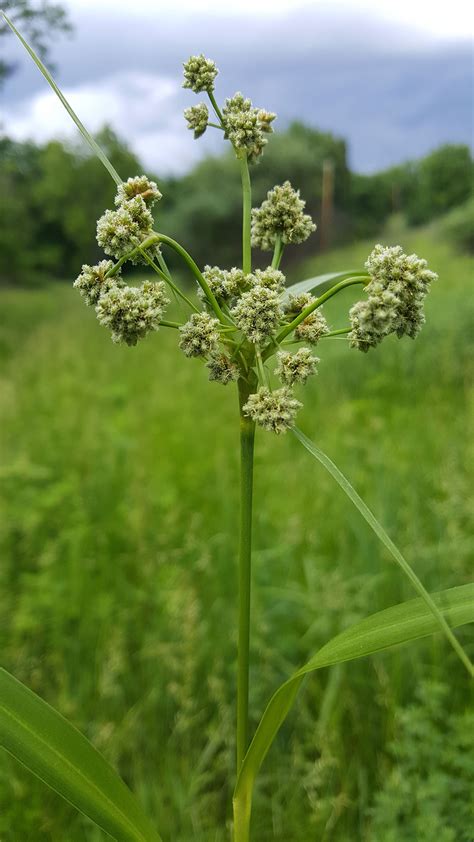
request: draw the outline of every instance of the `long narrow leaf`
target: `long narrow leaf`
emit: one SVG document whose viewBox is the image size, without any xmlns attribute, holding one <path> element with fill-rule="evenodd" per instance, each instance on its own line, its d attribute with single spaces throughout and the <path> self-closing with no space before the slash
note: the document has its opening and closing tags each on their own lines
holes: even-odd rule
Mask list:
<svg viewBox="0 0 474 842">
<path fill-rule="evenodd" d="M 32 48 L 23 37 L 12 22 L 3 11 L 1 13 L 7 24 L 16 36 L 35 63 L 50 86 L 57 96 L 84 138 L 98 158 L 99 158 L 117 185 L 123 181 L 101 148 L 83 124 L 55 82 L 53 78 L 41 60 Z"/>
<path fill-rule="evenodd" d="M 330 458 L 297 428 L 293 427 L 293 432 L 306 449 L 321 463 L 336 481 L 356 507 L 377 536 L 384 545 L 423 599 L 437 621 L 439 627 L 449 641 L 472 677 L 474 676 L 474 668 L 472 663 L 429 594 L 410 565 L 390 538 L 374 515 L 353 487 L 349 481 Z"/>
<path fill-rule="evenodd" d="M 361 277 L 367 274 L 363 271 L 357 270 L 343 272 L 329 273 L 307 279 L 296 283 L 287 287 L 282 295 L 282 302 L 288 301 L 290 295 L 294 296 L 309 292 L 313 292 L 317 290 L 322 291 L 325 286 L 329 287 L 343 280 L 353 277 Z"/>
<path fill-rule="evenodd" d="M 6 671 L 0 668 L 0 745 L 45 783 L 119 842 L 161 842 L 160 836 L 154 829 L 132 793 L 102 756 L 83 735 L 49 705 Z"/>
<path fill-rule="evenodd" d="M 274 693 L 263 715 L 243 762 L 238 778 L 234 795 L 234 816 L 239 830 L 235 837 L 243 840 L 248 838 L 252 792 L 257 773 L 279 729 L 287 716 L 305 675 L 320 668 L 356 659 L 385 650 L 392 647 L 431 635 L 439 630 L 438 621 L 423 599 L 417 598 L 377 613 L 350 627 L 321 648 L 314 657 L 298 671 Z M 448 626 L 455 627 L 474 621 L 474 584 L 468 584 L 435 594 L 430 598 Z"/>
</svg>

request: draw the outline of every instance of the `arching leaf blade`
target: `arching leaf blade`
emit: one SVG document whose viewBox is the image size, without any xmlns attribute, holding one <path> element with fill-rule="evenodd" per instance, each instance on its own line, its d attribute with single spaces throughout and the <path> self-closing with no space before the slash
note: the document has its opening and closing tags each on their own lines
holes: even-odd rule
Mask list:
<svg viewBox="0 0 474 842">
<path fill-rule="evenodd" d="M 345 493 L 382 543 L 424 601 L 436 619 L 440 628 L 471 676 L 474 677 L 474 666 L 450 628 L 446 621 L 412 567 L 405 558 L 384 529 L 373 513 L 354 488 L 348 479 L 330 458 L 298 428 L 293 427 L 292 431 L 297 438 L 311 455 L 315 457 L 326 469 Z"/>
<path fill-rule="evenodd" d="M 305 675 L 318 669 L 367 656 L 406 643 L 429 636 L 439 630 L 438 621 L 423 599 L 417 598 L 381 611 L 350 627 L 321 648 L 314 656 L 274 693 L 267 706 L 245 757 L 238 777 L 234 795 L 234 813 L 236 821 L 244 828 L 249 823 L 253 786 L 260 767 L 291 707 Z M 432 599 L 450 627 L 454 628 L 474 621 L 474 582 L 432 595 Z M 241 835 L 245 839 L 245 829 Z"/>
<path fill-rule="evenodd" d="M 122 180 L 117 172 L 101 148 L 79 118 L 58 86 L 49 71 L 34 50 L 23 37 L 8 16 L 2 11 L 1 13 L 6 23 L 19 40 L 32 59 L 62 104 L 77 127 L 84 139 L 89 145 L 94 153 L 99 159 L 117 184 L 122 183 Z"/>
<path fill-rule="evenodd" d="M 5 670 L 0 668 L 0 745 L 34 774 L 82 813 L 88 817 L 118 842 L 162 842 L 160 837 L 143 811 L 132 793 L 110 765 L 85 737 L 60 714 L 48 704 Z"/>
</svg>

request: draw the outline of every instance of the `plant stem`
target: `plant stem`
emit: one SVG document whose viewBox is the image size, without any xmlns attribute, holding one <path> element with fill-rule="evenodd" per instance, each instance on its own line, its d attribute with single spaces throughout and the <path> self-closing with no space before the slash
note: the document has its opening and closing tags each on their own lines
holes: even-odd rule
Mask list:
<svg viewBox="0 0 474 842">
<path fill-rule="evenodd" d="M 251 273 L 252 269 L 251 246 L 251 185 L 248 161 L 246 156 L 240 156 L 239 159 L 241 174 L 243 197 L 243 211 L 242 234 L 242 267 L 245 274 Z"/>
<path fill-rule="evenodd" d="M 219 320 L 225 324 L 229 324 L 229 319 L 225 317 L 215 297 L 196 263 L 188 252 L 174 239 L 164 234 L 159 233 L 156 238 L 161 242 L 170 246 L 186 263 L 204 292 L 212 309 Z"/>
<path fill-rule="evenodd" d="M 150 267 L 159 275 L 175 294 L 187 303 L 194 312 L 199 312 L 199 310 L 189 298 L 180 289 L 173 281 L 170 274 L 165 274 L 147 253 L 143 248 L 138 249 Z"/>
<path fill-rule="evenodd" d="M 281 236 L 277 236 L 275 244 L 273 257 L 271 266 L 275 269 L 279 269 L 280 264 L 284 249 L 284 244 L 282 241 Z"/>
<path fill-rule="evenodd" d="M 219 120 L 221 125 L 220 127 L 224 128 L 224 122 L 223 115 L 218 105 L 214 95 L 213 91 L 209 90 L 207 92 L 211 103 L 216 114 Z"/>
<path fill-rule="evenodd" d="M 342 290 L 354 284 L 367 284 L 368 280 L 367 276 L 357 276 L 341 281 L 321 295 L 311 304 L 302 311 L 293 321 L 280 331 L 276 339 L 279 344 L 289 334 L 316 309 L 322 305 L 327 300 Z"/>
<path fill-rule="evenodd" d="M 248 381 L 239 380 L 241 473 L 240 478 L 240 532 L 239 565 L 238 654 L 237 710 L 237 772 L 239 771 L 248 747 L 249 664 L 250 624 L 251 580 L 252 499 L 253 495 L 253 474 L 255 423 L 243 414 L 243 407 L 247 400 L 251 390 Z"/>
</svg>

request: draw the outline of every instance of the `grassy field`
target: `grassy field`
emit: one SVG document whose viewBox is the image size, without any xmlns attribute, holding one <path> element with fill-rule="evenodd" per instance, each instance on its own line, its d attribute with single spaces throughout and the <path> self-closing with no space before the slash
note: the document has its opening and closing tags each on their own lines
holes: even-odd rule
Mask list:
<svg viewBox="0 0 474 842">
<path fill-rule="evenodd" d="M 236 526 L 238 507 L 237 419 L 235 390 L 208 383 L 201 363 L 187 361 L 176 348 L 176 334 L 164 330 L 134 349 L 115 347 L 70 286 L 34 291 L 3 291 L 0 295 L 0 506 L 0 636 L 3 665 L 71 718 L 113 762 L 155 818 L 165 841 L 222 842 L 229 838 L 229 769 L 233 768 L 236 618 Z M 466 816 L 470 777 L 467 675 L 443 639 L 436 638 L 325 672 L 307 682 L 264 766 L 255 802 L 253 829 L 255 842 L 433 842 L 465 842 L 472 837 Z M 473 557 L 472 438 L 472 377 L 473 324 L 472 265 L 429 232 L 402 235 L 401 245 L 426 257 L 441 277 L 427 303 L 427 325 L 417 342 L 390 340 L 367 356 L 348 348 L 345 337 L 320 342 L 320 373 L 308 389 L 299 423 L 350 477 L 431 591 L 469 581 Z M 252 709 L 255 723 L 273 689 L 325 641 L 359 617 L 412 596 L 412 590 L 340 491 L 290 434 L 279 438 L 262 432 L 257 441 L 252 671 Z M 4 842 L 105 842 L 105 837 L 4 754 L 0 756 L 0 839 Z M 373 244 L 364 243 L 311 262 L 305 274 L 360 266 Z M 325 309 L 332 327 L 345 326 L 351 293 Z M 469 628 L 458 634 L 469 645 Z"/>
</svg>

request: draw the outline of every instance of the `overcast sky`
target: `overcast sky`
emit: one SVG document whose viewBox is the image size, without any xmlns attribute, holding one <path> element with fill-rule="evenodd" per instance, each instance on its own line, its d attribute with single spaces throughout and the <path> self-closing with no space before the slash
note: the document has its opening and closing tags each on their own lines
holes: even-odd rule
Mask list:
<svg viewBox="0 0 474 842">
<path fill-rule="evenodd" d="M 83 121 L 95 132 L 107 121 L 129 142 L 148 167 L 159 173 L 185 171 L 200 156 L 216 149 L 221 138 L 209 133 L 197 143 L 185 126 L 181 110 L 199 99 L 181 88 L 181 63 L 190 53 L 203 52 L 215 59 L 221 70 L 216 90 L 221 100 L 241 88 L 256 104 L 278 112 L 280 128 L 296 118 L 348 138 L 351 164 L 360 171 L 371 171 L 424 153 L 445 141 L 472 143 L 472 60 L 473 16 L 468 0 L 452 0 L 445 4 L 424 0 L 340 0 L 304 2 L 285 0 L 241 0 L 233 5 L 214 0 L 199 3 L 183 0 L 165 4 L 152 0 L 135 0 L 131 5 L 111 0 L 71 0 L 65 3 L 75 30 L 72 37 L 56 39 L 51 52 L 58 82 Z M 12 38 L 1 40 L 9 59 L 18 63 L 18 70 L 1 92 L 0 123 L 9 136 L 43 141 L 55 136 L 72 137 L 75 130 L 52 92 Z"/>
</svg>

